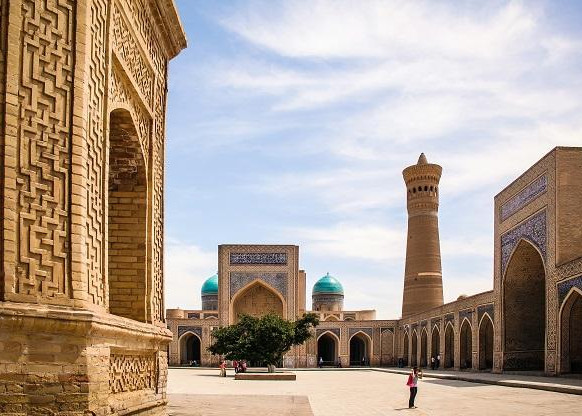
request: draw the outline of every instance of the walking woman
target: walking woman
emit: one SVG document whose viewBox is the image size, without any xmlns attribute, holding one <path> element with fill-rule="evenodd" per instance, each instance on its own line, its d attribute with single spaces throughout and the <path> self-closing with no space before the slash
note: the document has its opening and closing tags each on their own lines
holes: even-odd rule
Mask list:
<svg viewBox="0 0 582 416">
<path fill-rule="evenodd" d="M 418 367 L 415 366 L 409 375 L 407 384 L 410 389 L 409 408 L 417 408 L 414 404 L 415 398 L 417 394 L 418 384 L 418 380 L 422 378 L 422 371 L 419 371 Z"/>
</svg>

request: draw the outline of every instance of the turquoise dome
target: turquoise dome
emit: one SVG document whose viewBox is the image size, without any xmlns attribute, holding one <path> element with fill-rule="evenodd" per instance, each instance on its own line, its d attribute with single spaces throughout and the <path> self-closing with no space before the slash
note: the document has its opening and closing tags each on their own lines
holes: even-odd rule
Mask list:
<svg viewBox="0 0 582 416">
<path fill-rule="evenodd" d="M 218 294 L 218 275 L 216 274 L 207 279 L 203 284 L 201 290 L 201 294 L 204 295 Z"/>
<path fill-rule="evenodd" d="M 339 294 L 343 295 L 344 293 L 342 284 L 335 278 L 328 273 L 318 280 L 313 287 L 312 294 L 318 294 L 322 293 L 331 294 Z"/>
</svg>

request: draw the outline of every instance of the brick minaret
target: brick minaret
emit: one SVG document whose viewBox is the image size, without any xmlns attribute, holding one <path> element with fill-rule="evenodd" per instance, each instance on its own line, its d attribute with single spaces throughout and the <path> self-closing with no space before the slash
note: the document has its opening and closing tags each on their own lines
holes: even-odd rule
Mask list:
<svg viewBox="0 0 582 416">
<path fill-rule="evenodd" d="M 423 152 L 419 158 L 418 163 L 404 169 L 403 174 L 407 189 L 408 231 L 403 298 L 402 315 L 404 317 L 439 306 L 443 304 L 442 276 L 438 222 L 438 186 L 442 171 L 442 166 L 428 163 Z"/>
</svg>

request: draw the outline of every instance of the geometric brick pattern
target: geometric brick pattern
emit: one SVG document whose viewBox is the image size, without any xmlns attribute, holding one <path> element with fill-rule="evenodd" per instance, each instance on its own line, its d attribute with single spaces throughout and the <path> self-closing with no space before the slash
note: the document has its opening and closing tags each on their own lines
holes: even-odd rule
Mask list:
<svg viewBox="0 0 582 416">
<path fill-rule="evenodd" d="M 109 368 L 109 390 L 111 394 L 135 391 L 146 389 L 156 389 L 157 385 L 157 366 L 156 353 L 146 355 L 144 354 L 111 354 Z"/>
<path fill-rule="evenodd" d="M 85 251 L 89 301 L 95 305 L 106 306 L 107 302 L 103 250 L 105 231 L 104 225 L 105 221 L 103 176 L 105 167 L 103 162 L 104 154 L 104 143 L 103 138 L 105 130 L 104 114 L 106 106 L 107 46 L 106 34 L 107 26 L 107 0 L 93 0 L 90 7 L 91 33 L 89 47 L 89 69 L 86 83 L 88 99 L 88 116 L 86 120 L 87 139 L 83 141 L 86 148 L 85 162 L 87 195 L 85 226 L 86 230 Z"/>
<path fill-rule="evenodd" d="M 65 296 L 70 292 L 64 277 L 68 274 L 69 265 L 66 258 L 70 239 L 69 208 L 71 117 L 75 33 L 74 28 L 75 1 L 63 0 L 48 2 L 37 2 L 28 0 L 22 2 L 22 20 L 19 85 L 19 125 L 17 141 L 18 163 L 16 180 L 17 230 L 16 238 L 18 258 L 15 274 L 17 293 L 46 298 Z"/>
</svg>

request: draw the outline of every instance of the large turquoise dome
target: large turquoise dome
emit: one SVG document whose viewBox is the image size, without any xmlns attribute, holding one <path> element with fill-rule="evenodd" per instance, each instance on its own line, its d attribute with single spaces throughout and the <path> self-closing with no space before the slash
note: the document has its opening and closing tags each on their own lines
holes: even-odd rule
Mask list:
<svg viewBox="0 0 582 416">
<path fill-rule="evenodd" d="M 207 295 L 218 294 L 218 275 L 216 274 L 207 279 L 203 284 L 202 286 L 201 293 L 203 295 Z"/>
<path fill-rule="evenodd" d="M 344 293 L 342 284 L 335 278 L 328 273 L 319 279 L 315 284 L 312 291 L 312 294 L 318 294 L 322 293 L 329 294 L 339 294 L 343 295 Z"/>
</svg>

